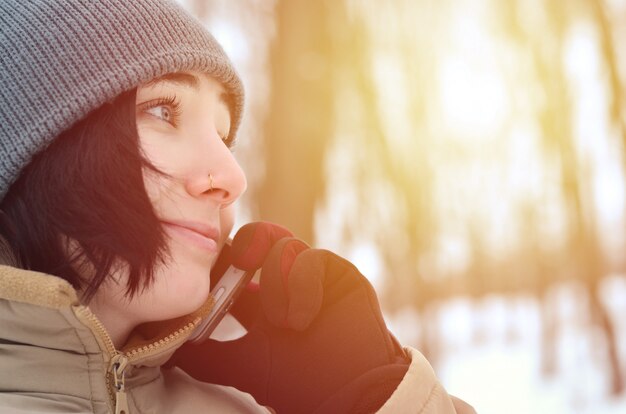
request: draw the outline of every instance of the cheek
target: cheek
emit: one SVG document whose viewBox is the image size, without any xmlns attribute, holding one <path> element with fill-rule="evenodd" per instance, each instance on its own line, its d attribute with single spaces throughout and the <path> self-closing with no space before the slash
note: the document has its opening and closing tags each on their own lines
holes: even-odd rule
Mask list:
<svg viewBox="0 0 626 414">
<path fill-rule="evenodd" d="M 152 173 L 148 173 L 144 172 L 144 186 L 149 200 L 152 206 L 154 213 L 159 217 L 162 213 L 162 207 L 161 209 L 162 202 L 160 201 L 162 197 L 162 191 L 161 186 L 158 179 L 151 176 L 155 175 Z"/>
<path fill-rule="evenodd" d="M 171 196 L 174 192 L 170 187 L 173 185 L 172 180 L 167 177 L 156 173 L 152 171 L 144 170 L 143 175 L 144 185 L 148 198 L 150 201 L 156 214 L 159 215 L 164 211 L 168 199 L 167 194 Z"/>
<path fill-rule="evenodd" d="M 167 134 L 145 127 L 143 128 L 138 128 L 139 140 L 139 145 L 144 156 L 149 161 L 160 170 L 170 175 L 175 176 L 181 175 L 189 165 L 189 159 L 196 153 L 196 149 L 190 140 L 182 140 L 171 134 Z M 148 173 L 153 174 L 155 172 L 144 172 L 144 176 Z"/>
<path fill-rule="evenodd" d="M 160 187 L 158 178 L 154 172 L 146 171 L 144 169 L 143 176 L 144 186 L 148 197 L 150 201 L 151 201 L 153 205 L 158 201 L 160 192 Z"/>
</svg>

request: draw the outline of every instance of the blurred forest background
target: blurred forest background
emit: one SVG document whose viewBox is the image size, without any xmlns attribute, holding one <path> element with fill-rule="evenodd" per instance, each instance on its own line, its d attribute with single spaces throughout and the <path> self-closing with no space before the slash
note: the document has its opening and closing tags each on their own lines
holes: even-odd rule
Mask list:
<svg viewBox="0 0 626 414">
<path fill-rule="evenodd" d="M 261 219 L 282 223 L 310 243 L 333 250 L 355 262 L 377 288 L 390 327 L 403 342 L 417 347 L 428 357 L 447 388 L 474 405 L 480 413 L 626 413 L 626 245 L 626 114 L 624 89 L 626 81 L 626 5 L 625 0 L 179 0 L 187 9 L 204 21 L 225 48 L 240 71 L 247 88 L 246 114 L 235 152 L 247 173 L 250 187 L 239 209 L 239 223 Z"/>
</svg>

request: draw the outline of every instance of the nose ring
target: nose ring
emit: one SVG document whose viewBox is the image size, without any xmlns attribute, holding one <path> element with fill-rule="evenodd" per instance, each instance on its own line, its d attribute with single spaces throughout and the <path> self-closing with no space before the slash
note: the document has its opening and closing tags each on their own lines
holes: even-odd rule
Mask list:
<svg viewBox="0 0 626 414">
<path fill-rule="evenodd" d="M 213 178 L 212 174 L 209 174 L 209 191 L 213 191 L 214 189 L 213 182 Z"/>
</svg>

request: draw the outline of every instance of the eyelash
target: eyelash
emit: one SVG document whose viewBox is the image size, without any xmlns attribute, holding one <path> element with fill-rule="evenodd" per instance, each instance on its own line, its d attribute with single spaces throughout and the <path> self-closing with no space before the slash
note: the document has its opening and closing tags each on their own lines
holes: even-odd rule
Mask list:
<svg viewBox="0 0 626 414">
<path fill-rule="evenodd" d="M 166 106 L 170 108 L 171 112 L 171 121 L 163 121 L 170 123 L 173 127 L 177 127 L 179 118 L 181 114 L 181 105 L 179 99 L 174 95 L 170 95 L 147 102 L 143 105 L 142 111 L 146 112 L 154 108 L 161 106 Z M 220 136 L 225 145 L 233 152 L 236 144 L 236 138 L 227 136 Z"/>
<path fill-rule="evenodd" d="M 171 119 L 169 120 L 162 119 L 162 120 L 171 124 L 172 126 L 177 127 L 178 123 L 181 113 L 181 105 L 178 99 L 175 95 L 170 95 L 172 96 L 167 96 L 150 101 L 144 104 L 142 111 L 146 112 L 154 108 L 161 106 L 167 106 L 171 111 Z M 156 116 L 151 114 L 149 115 Z"/>
</svg>

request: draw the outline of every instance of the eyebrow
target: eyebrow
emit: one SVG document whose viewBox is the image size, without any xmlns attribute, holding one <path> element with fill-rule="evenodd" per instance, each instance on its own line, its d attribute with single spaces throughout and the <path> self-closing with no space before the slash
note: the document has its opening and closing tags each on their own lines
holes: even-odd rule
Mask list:
<svg viewBox="0 0 626 414">
<path fill-rule="evenodd" d="M 198 78 L 194 75 L 187 73 L 175 73 L 169 73 L 151 80 L 144 85 L 150 87 L 154 86 L 159 83 L 163 82 L 172 83 L 179 85 L 190 87 L 197 89 L 199 82 Z"/>
<path fill-rule="evenodd" d="M 152 87 L 161 82 L 170 83 L 186 87 L 188 87 L 198 90 L 199 80 L 197 76 L 189 73 L 181 72 L 176 72 L 174 73 L 169 73 L 146 82 L 144 86 L 148 87 Z M 219 97 L 221 102 L 228 108 L 230 108 L 230 97 L 224 90 Z"/>
</svg>

